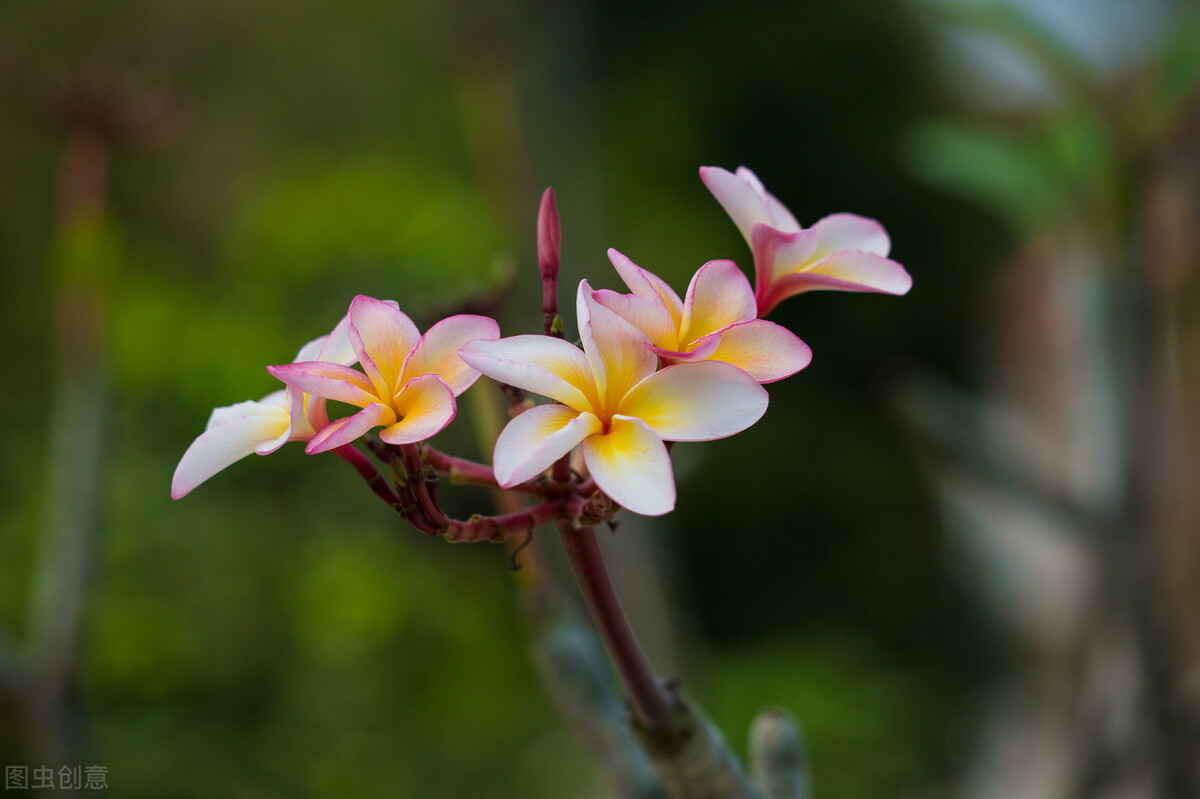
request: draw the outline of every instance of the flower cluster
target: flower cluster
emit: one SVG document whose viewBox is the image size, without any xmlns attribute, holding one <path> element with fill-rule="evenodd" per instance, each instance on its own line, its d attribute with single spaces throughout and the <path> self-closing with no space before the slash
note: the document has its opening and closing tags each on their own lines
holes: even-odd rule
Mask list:
<svg viewBox="0 0 1200 799">
<path fill-rule="evenodd" d="M 273 452 L 288 441 L 305 441 L 308 454 L 332 451 L 354 464 L 378 493 L 423 531 L 459 540 L 497 540 L 555 517 L 589 525 L 610 516 L 614 503 L 637 513 L 656 516 L 674 509 L 675 491 L 668 442 L 718 440 L 746 429 L 764 415 L 769 400 L 763 385 L 789 376 L 808 366 L 812 351 L 788 329 L 762 318 L 785 298 L 813 288 L 903 294 L 912 286 L 907 271 L 887 257 L 891 243 L 879 223 L 852 214 L 829 215 L 806 230 L 750 171 L 704 167 L 700 176 L 752 247 L 756 286 L 732 260 L 710 260 L 696 272 L 682 299 L 666 282 L 613 249 L 607 254 L 630 293 L 593 289 L 585 279 L 575 295 L 580 347 L 560 338 L 556 291 L 560 234 L 551 192 L 543 202 L 538 238 L 547 334 L 502 337 L 494 319 L 466 314 L 442 319 L 422 335 L 396 303 L 359 295 L 331 334 L 306 344 L 291 364 L 267 367 L 286 387 L 260 400 L 215 409 L 205 431 L 183 455 L 171 487 L 176 499 L 243 456 Z M 517 414 L 497 438 L 491 468 L 437 452 L 426 442 L 455 419 L 458 397 L 482 375 L 551 400 L 539 405 L 513 404 Z M 462 480 L 538 494 L 545 502 L 524 513 L 459 522 L 444 516 L 436 499 L 436 473 Z M 396 489 L 389 488 L 353 442 L 382 427 L 368 447 L 390 468 Z M 326 410 L 327 399 L 358 407 L 358 412 L 330 421 Z M 582 466 L 572 471 L 570 457 L 578 447 Z"/>
</svg>

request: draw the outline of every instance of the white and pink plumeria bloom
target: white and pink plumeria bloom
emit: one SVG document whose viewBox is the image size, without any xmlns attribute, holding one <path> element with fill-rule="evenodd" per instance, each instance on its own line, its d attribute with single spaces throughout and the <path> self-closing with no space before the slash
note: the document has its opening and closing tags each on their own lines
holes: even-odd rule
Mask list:
<svg viewBox="0 0 1200 799">
<path fill-rule="evenodd" d="M 493 379 L 554 399 L 556 403 L 537 406 L 512 419 L 498 438 L 492 462 L 500 486 L 509 488 L 534 478 L 579 445 L 585 465 L 600 489 L 617 503 L 642 515 L 661 515 L 674 509 L 676 493 L 669 454 L 663 441 L 703 441 L 727 437 L 745 429 L 761 418 L 768 404 L 767 392 L 748 373 L 721 361 L 681 363 L 656 371 L 658 359 L 639 330 L 597 300 L 586 281 L 581 281 L 576 298 L 582 350 L 564 340 L 538 335 L 515 336 L 494 341 L 473 341 L 459 350 L 464 361 Z"/>
<path fill-rule="evenodd" d="M 271 393 L 259 401 L 247 401 L 214 409 L 206 425 L 206 429 L 185 452 L 173 476 L 171 494 L 174 499 L 182 498 L 207 479 L 250 454 L 268 455 L 290 441 L 308 441 L 328 423 L 325 399 L 311 396 L 295 387 Z M 342 319 L 332 333 L 309 342 L 297 354 L 295 361 L 321 361 L 348 366 L 357 360 L 349 336 L 349 316 Z"/>
<path fill-rule="evenodd" d="M 745 371 L 761 383 L 773 382 L 798 372 L 810 363 L 812 354 L 808 346 L 791 332 L 779 325 L 758 318 L 754 292 L 744 273 L 730 260 L 716 260 L 706 263 L 694 274 L 683 300 L 658 276 L 638 266 L 615 249 L 609 249 L 608 256 L 632 294 L 603 290 L 595 292 L 595 299 L 602 305 L 614 311 L 644 335 L 650 348 L 665 364 L 698 362 L 708 360 L 728 363 Z"/>
<path fill-rule="evenodd" d="M 456 315 L 439 321 L 422 336 L 414 323 L 394 303 L 360 295 L 352 301 L 348 316 L 349 341 L 362 371 L 344 365 L 317 360 L 268 367 L 269 372 L 292 388 L 319 397 L 358 406 L 361 411 L 325 425 L 309 441 L 305 451 L 311 454 L 332 450 L 354 441 L 372 429 L 382 426 L 379 438 L 387 444 L 404 445 L 425 440 L 443 429 L 457 415 L 456 399 L 479 378 L 479 372 L 462 361 L 456 353 L 463 344 L 474 339 L 498 339 L 499 325 L 490 318 L 472 315 Z"/>
<path fill-rule="evenodd" d="M 831 214 L 805 230 L 786 207 L 765 189 L 755 174 L 743 166 L 733 173 L 718 167 L 701 167 L 701 179 L 730 216 L 751 248 L 755 263 L 758 316 L 765 316 L 782 300 L 799 293 L 819 289 L 903 295 L 911 289 L 912 279 L 903 266 L 889 258 L 890 240 L 883 226 L 874 220 L 848 213 Z"/>
</svg>

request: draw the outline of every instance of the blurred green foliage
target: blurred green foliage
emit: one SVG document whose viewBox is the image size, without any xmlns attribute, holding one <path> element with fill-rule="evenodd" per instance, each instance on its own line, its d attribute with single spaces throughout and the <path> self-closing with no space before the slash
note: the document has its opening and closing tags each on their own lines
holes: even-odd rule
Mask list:
<svg viewBox="0 0 1200 799">
<path fill-rule="evenodd" d="M 976 622 L 942 565 L 935 510 L 886 406 L 893 365 L 903 359 L 970 376 L 970 330 L 1004 233 L 994 221 L 915 180 L 897 157 L 913 123 L 946 109 L 917 23 L 894 3 L 857 0 L 839 4 L 694 3 L 686 14 L 640 3 L 257 2 L 172 3 L 29 0 L 0 8 L 0 32 L 22 45 L 33 70 L 61 78 L 87 58 L 127 65 L 138 88 L 165 87 L 182 107 L 183 135 L 159 151 L 118 150 L 111 164 L 108 214 L 93 243 L 106 252 L 107 366 L 105 461 L 77 673 L 83 758 L 107 765 L 114 794 L 131 797 L 287 796 L 554 797 L 603 795 L 603 783 L 554 715 L 526 657 L 504 554 L 494 547 L 450 547 L 404 528 L 339 461 L 305 456 L 298 445 L 238 463 L 178 503 L 166 497 L 171 471 L 212 407 L 263 396 L 278 386 L 264 371 L 334 325 L 356 292 L 396 299 L 421 325 L 464 302 L 476 303 L 513 278 L 501 319 L 509 335 L 540 328 L 532 240 L 541 184 L 554 183 L 564 224 L 564 301 L 580 277 L 617 287 L 603 250 L 612 245 L 680 288 L 704 260 L 729 256 L 750 267 L 745 244 L 695 175 L 700 164 L 750 165 L 805 223 L 842 209 L 883 219 L 917 286 L 911 297 L 806 296 L 776 315 L 816 350 L 813 367 L 774 389 L 767 420 L 737 440 L 682 448 L 680 511 L 653 524 L 672 565 L 684 628 L 699 633 L 683 647 L 690 690 L 737 742 L 761 704 L 789 705 L 808 726 L 819 797 L 907 795 L 937 786 L 954 761 L 946 732 L 988 657 Z M 0 333 L 21 355 L 1 400 L 7 455 L 0 466 L 0 629 L 23 637 L 44 505 L 45 441 L 52 414 L 54 263 L 65 242 L 53 226 L 55 173 L 63 132 L 8 92 L 0 109 Z M 923 162 L 944 169 L 985 156 L 1011 181 L 1037 183 L 1049 165 L 1028 163 L 1019 146 L 946 128 L 924 144 Z M 487 155 L 472 143 L 503 138 L 467 129 L 462 104 L 482 93 L 519 124 L 513 151 Z M 29 763 L 31 747 L 18 713 L 0 706 L 0 764 Z M 512 78 L 517 108 L 485 89 L 497 73 Z M 470 454 L 469 409 L 444 437 Z M 1009 183 L 981 188 L 1008 198 L 1028 187 Z"/>
</svg>

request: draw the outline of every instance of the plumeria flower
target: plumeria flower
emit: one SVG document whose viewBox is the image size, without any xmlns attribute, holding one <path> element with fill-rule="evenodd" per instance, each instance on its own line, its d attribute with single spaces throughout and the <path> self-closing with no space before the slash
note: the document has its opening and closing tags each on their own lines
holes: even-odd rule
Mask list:
<svg viewBox="0 0 1200 799">
<path fill-rule="evenodd" d="M 400 445 L 423 441 L 440 431 L 456 416 L 456 400 L 480 375 L 457 356 L 457 349 L 470 340 L 499 338 L 499 327 L 493 319 L 472 315 L 456 315 L 438 322 L 422 336 L 413 322 L 395 304 L 360 295 L 352 301 L 349 312 L 349 338 L 354 354 L 363 371 L 319 360 L 268 367 L 268 371 L 289 386 L 315 396 L 359 406 L 361 411 L 326 425 L 310 439 L 305 451 L 313 455 L 348 444 L 378 426 L 385 427 L 378 437 L 387 444 Z"/>
<path fill-rule="evenodd" d="M 755 174 L 743 166 L 733 173 L 718 167 L 701 167 L 700 173 L 702 180 L 733 220 L 752 249 L 755 263 L 758 316 L 765 316 L 782 300 L 799 293 L 817 289 L 863 292 L 876 292 L 900 295 L 907 293 L 912 286 L 912 278 L 899 263 L 889 259 L 890 241 L 885 229 L 876 221 L 848 213 L 833 214 L 820 219 L 809 229 L 803 229 L 787 208 L 765 189 Z"/>
<path fill-rule="evenodd" d="M 648 341 L 650 349 L 667 364 L 710 360 L 729 363 L 747 372 L 761 383 L 772 382 L 794 374 L 808 365 L 812 356 L 808 346 L 788 330 L 774 323 L 758 319 L 754 293 L 745 274 L 730 260 L 713 260 L 702 266 L 693 277 L 683 301 L 661 278 L 641 268 L 615 249 L 609 249 L 609 258 L 632 293 L 628 295 L 606 290 L 594 292 L 596 300 L 619 315 L 642 333 Z"/>
<path fill-rule="evenodd" d="M 310 396 L 295 387 L 271 393 L 259 401 L 248 401 L 214 409 L 204 431 L 186 451 L 176 470 L 172 481 L 171 496 L 176 499 L 182 498 L 200 484 L 237 461 L 251 454 L 268 455 L 289 441 L 308 441 L 328 423 L 325 399 Z M 349 316 L 343 318 L 332 333 L 309 342 L 297 354 L 296 361 L 323 361 L 348 366 L 357 360 L 349 339 Z"/>
<path fill-rule="evenodd" d="M 728 364 L 715 361 L 676 364 L 656 372 L 656 356 L 645 344 L 645 336 L 613 311 L 597 302 L 587 281 L 581 281 L 577 296 L 577 312 L 583 349 L 555 337 L 529 335 L 469 343 L 458 352 L 467 363 L 496 380 L 548 397 L 558 402 L 536 406 L 513 419 L 498 437 L 493 458 L 494 473 L 501 487 L 510 487 L 532 479 L 579 445 L 584 462 L 599 488 L 616 502 L 634 512 L 646 515 L 661 515 L 674 509 L 676 494 L 670 459 L 664 441 L 700 441 L 724 438 L 745 429 L 759 419 L 767 409 L 767 393 L 750 375 Z"/>
</svg>

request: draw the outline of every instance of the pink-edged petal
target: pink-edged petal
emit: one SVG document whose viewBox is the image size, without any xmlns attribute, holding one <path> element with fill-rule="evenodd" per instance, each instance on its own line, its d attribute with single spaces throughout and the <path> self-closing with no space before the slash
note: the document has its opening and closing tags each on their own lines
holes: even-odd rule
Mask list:
<svg viewBox="0 0 1200 799">
<path fill-rule="evenodd" d="M 713 333 L 689 344 L 689 350 L 668 350 L 652 346 L 648 346 L 650 350 L 661 358 L 673 362 L 692 362 L 705 360 L 715 351 L 719 344 L 720 333 Z"/>
<path fill-rule="evenodd" d="M 503 430 L 497 440 L 493 457 L 493 465 L 497 481 L 504 488 L 522 483 L 536 476 L 576 446 L 586 437 L 600 431 L 603 427 L 595 415 L 587 412 L 581 413 L 560 404 L 547 404 L 534 407 L 515 417 Z"/>
<path fill-rule="evenodd" d="M 796 373 L 809 365 L 812 358 L 811 349 L 800 339 L 784 327 L 761 319 L 757 319 L 730 326 L 718 334 L 719 344 L 709 356 L 709 360 L 727 363 L 746 372 L 759 383 L 773 382 Z"/>
<path fill-rule="evenodd" d="M 797 277 L 802 276 L 818 283 L 813 287 L 847 291 L 869 291 L 899 295 L 903 295 L 911 289 L 912 279 L 902 265 L 890 259 L 864 252 L 848 251 L 837 253 L 804 269 Z"/>
<path fill-rule="evenodd" d="M 602 491 L 623 507 L 641 515 L 655 516 L 667 513 L 675 508 L 676 493 L 669 453 L 659 437 L 643 420 L 616 414 L 612 419 L 607 432 L 590 436 L 584 439 L 581 447 L 584 459 L 590 473 Z"/>
<path fill-rule="evenodd" d="M 236 412 L 223 415 L 192 443 L 178 465 L 173 477 L 171 489 L 171 498 L 178 499 L 186 495 L 198 485 L 235 462 L 251 454 L 260 443 L 274 441 L 289 428 L 289 416 L 287 408 L 276 404 L 265 405 L 249 401 L 223 410 L 240 409 Z"/>
<path fill-rule="evenodd" d="M 375 394 L 375 388 L 363 373 L 346 366 L 315 361 L 266 367 L 268 372 L 289 386 L 293 386 L 306 393 L 363 407 L 380 399 Z"/>
<path fill-rule="evenodd" d="M 740 165 L 734 173 L 737 177 L 749 183 L 763 200 L 766 207 L 769 219 L 763 221 L 768 221 L 772 226 L 784 232 L 798 231 L 802 228 L 789 209 L 773 195 L 767 191 L 761 181 L 753 171 L 746 167 Z"/>
<path fill-rule="evenodd" d="M 401 372 L 405 359 L 420 338 L 419 331 L 410 319 L 394 305 L 363 295 L 358 295 L 351 303 L 349 311 L 349 338 L 359 361 L 380 397 L 389 398 L 399 390 Z"/>
<path fill-rule="evenodd" d="M 748 243 L 751 243 L 751 231 L 755 224 L 770 224 L 771 218 L 764 199 L 750 182 L 720 167 L 700 167 L 700 178 L 731 218 Z"/>
<path fill-rule="evenodd" d="M 635 384 L 656 370 L 657 363 L 655 355 L 644 346 L 645 338 L 639 331 L 611 310 L 597 303 L 592 296 L 593 291 L 584 279 L 580 284 L 577 299 L 577 310 L 582 344 L 593 373 L 602 408 L 615 409 L 621 398 Z"/>
<path fill-rule="evenodd" d="M 744 430 L 756 422 L 765 412 L 768 402 L 767 392 L 748 373 L 728 364 L 710 360 L 698 363 L 686 363 L 670 366 L 648 377 L 631 390 L 619 407 L 620 414 L 643 419 L 663 440 L 684 441 L 702 441 L 723 438 Z"/>
<path fill-rule="evenodd" d="M 356 414 L 336 420 L 322 429 L 311 439 L 306 447 L 306 453 L 315 454 L 335 449 L 356 440 L 374 428 L 383 425 L 389 425 L 395 421 L 395 414 L 390 407 L 373 401 Z"/>
<path fill-rule="evenodd" d="M 803 230 L 785 234 L 774 228 L 764 225 L 755 225 L 751 237 L 755 264 L 757 296 L 761 296 L 766 289 L 778 278 L 809 263 L 816 246 L 816 235 L 810 230 Z"/>
<path fill-rule="evenodd" d="M 757 311 L 753 290 L 746 276 L 734 262 L 727 260 L 714 260 L 703 265 L 692 278 L 685 299 L 683 322 L 680 328 L 679 337 L 682 342 L 694 342 L 731 324 L 754 319 Z"/>
<path fill-rule="evenodd" d="M 524 335 L 504 338 L 496 341 L 475 340 L 459 348 L 459 355 L 469 365 L 495 380 L 548 397 L 578 410 L 594 410 L 596 392 L 591 371 L 584 353 L 577 347 L 563 340 L 541 335 Z"/>
<path fill-rule="evenodd" d="M 420 339 L 409 354 L 403 369 L 403 379 L 408 380 L 424 374 L 438 375 L 456 396 L 460 395 L 478 379 L 480 372 L 467 364 L 458 355 L 459 348 L 468 342 L 475 340 L 496 340 L 500 337 L 499 325 L 495 320 L 481 316 L 463 314 L 446 318 L 433 325 Z"/>
<path fill-rule="evenodd" d="M 399 419 L 379 433 L 379 438 L 386 443 L 395 445 L 410 444 L 425 440 L 440 432 L 456 415 L 455 396 L 450 387 L 437 374 L 425 374 L 407 381 L 394 402 Z"/>
<path fill-rule="evenodd" d="M 275 416 L 279 409 L 287 410 L 288 404 L 286 390 L 277 390 L 257 401 L 250 400 L 231 405 L 214 408 L 206 423 L 206 430 L 230 420 L 247 416 Z"/>
<path fill-rule="evenodd" d="M 325 339 L 322 347 L 315 357 L 302 359 L 305 360 L 317 360 L 349 366 L 357 362 L 357 355 L 351 342 L 349 333 L 350 317 L 348 313 L 340 320 L 333 330 Z M 385 301 L 386 304 L 396 304 L 392 301 Z M 299 358 L 295 360 L 303 360 Z"/>
<path fill-rule="evenodd" d="M 890 239 L 883 226 L 875 220 L 849 213 L 837 213 L 825 217 L 817 221 L 811 228 L 816 237 L 816 247 L 811 257 L 814 261 L 842 251 L 861 251 L 886 257 L 890 250 Z"/>
<path fill-rule="evenodd" d="M 678 345 L 676 324 L 668 311 L 657 298 L 651 299 L 633 294 L 622 294 L 608 290 L 599 290 L 593 294 L 597 302 L 615 312 L 643 334 L 652 345 L 670 350 L 676 349 Z"/>
<path fill-rule="evenodd" d="M 319 430 L 329 423 L 325 398 L 306 394 L 297 387 L 290 386 L 287 390 L 291 419 L 291 423 L 286 440 L 309 440 Z M 259 454 L 267 454 L 260 447 Z M 283 441 L 276 446 L 282 446 Z"/>
<path fill-rule="evenodd" d="M 903 295 L 912 287 L 912 279 L 902 265 L 889 259 L 863 252 L 842 252 L 809 266 L 802 271 L 790 273 L 774 281 L 767 292 L 759 297 L 760 316 L 764 316 L 782 300 L 800 293 L 813 290 L 828 290 L 852 292 L 870 292 Z"/>
<path fill-rule="evenodd" d="M 608 254 L 611 263 L 634 295 L 657 301 L 669 312 L 674 326 L 677 330 L 682 320 L 683 303 L 675 291 L 664 281 L 653 273 L 638 266 L 629 258 L 615 249 L 610 247 Z"/>
</svg>

